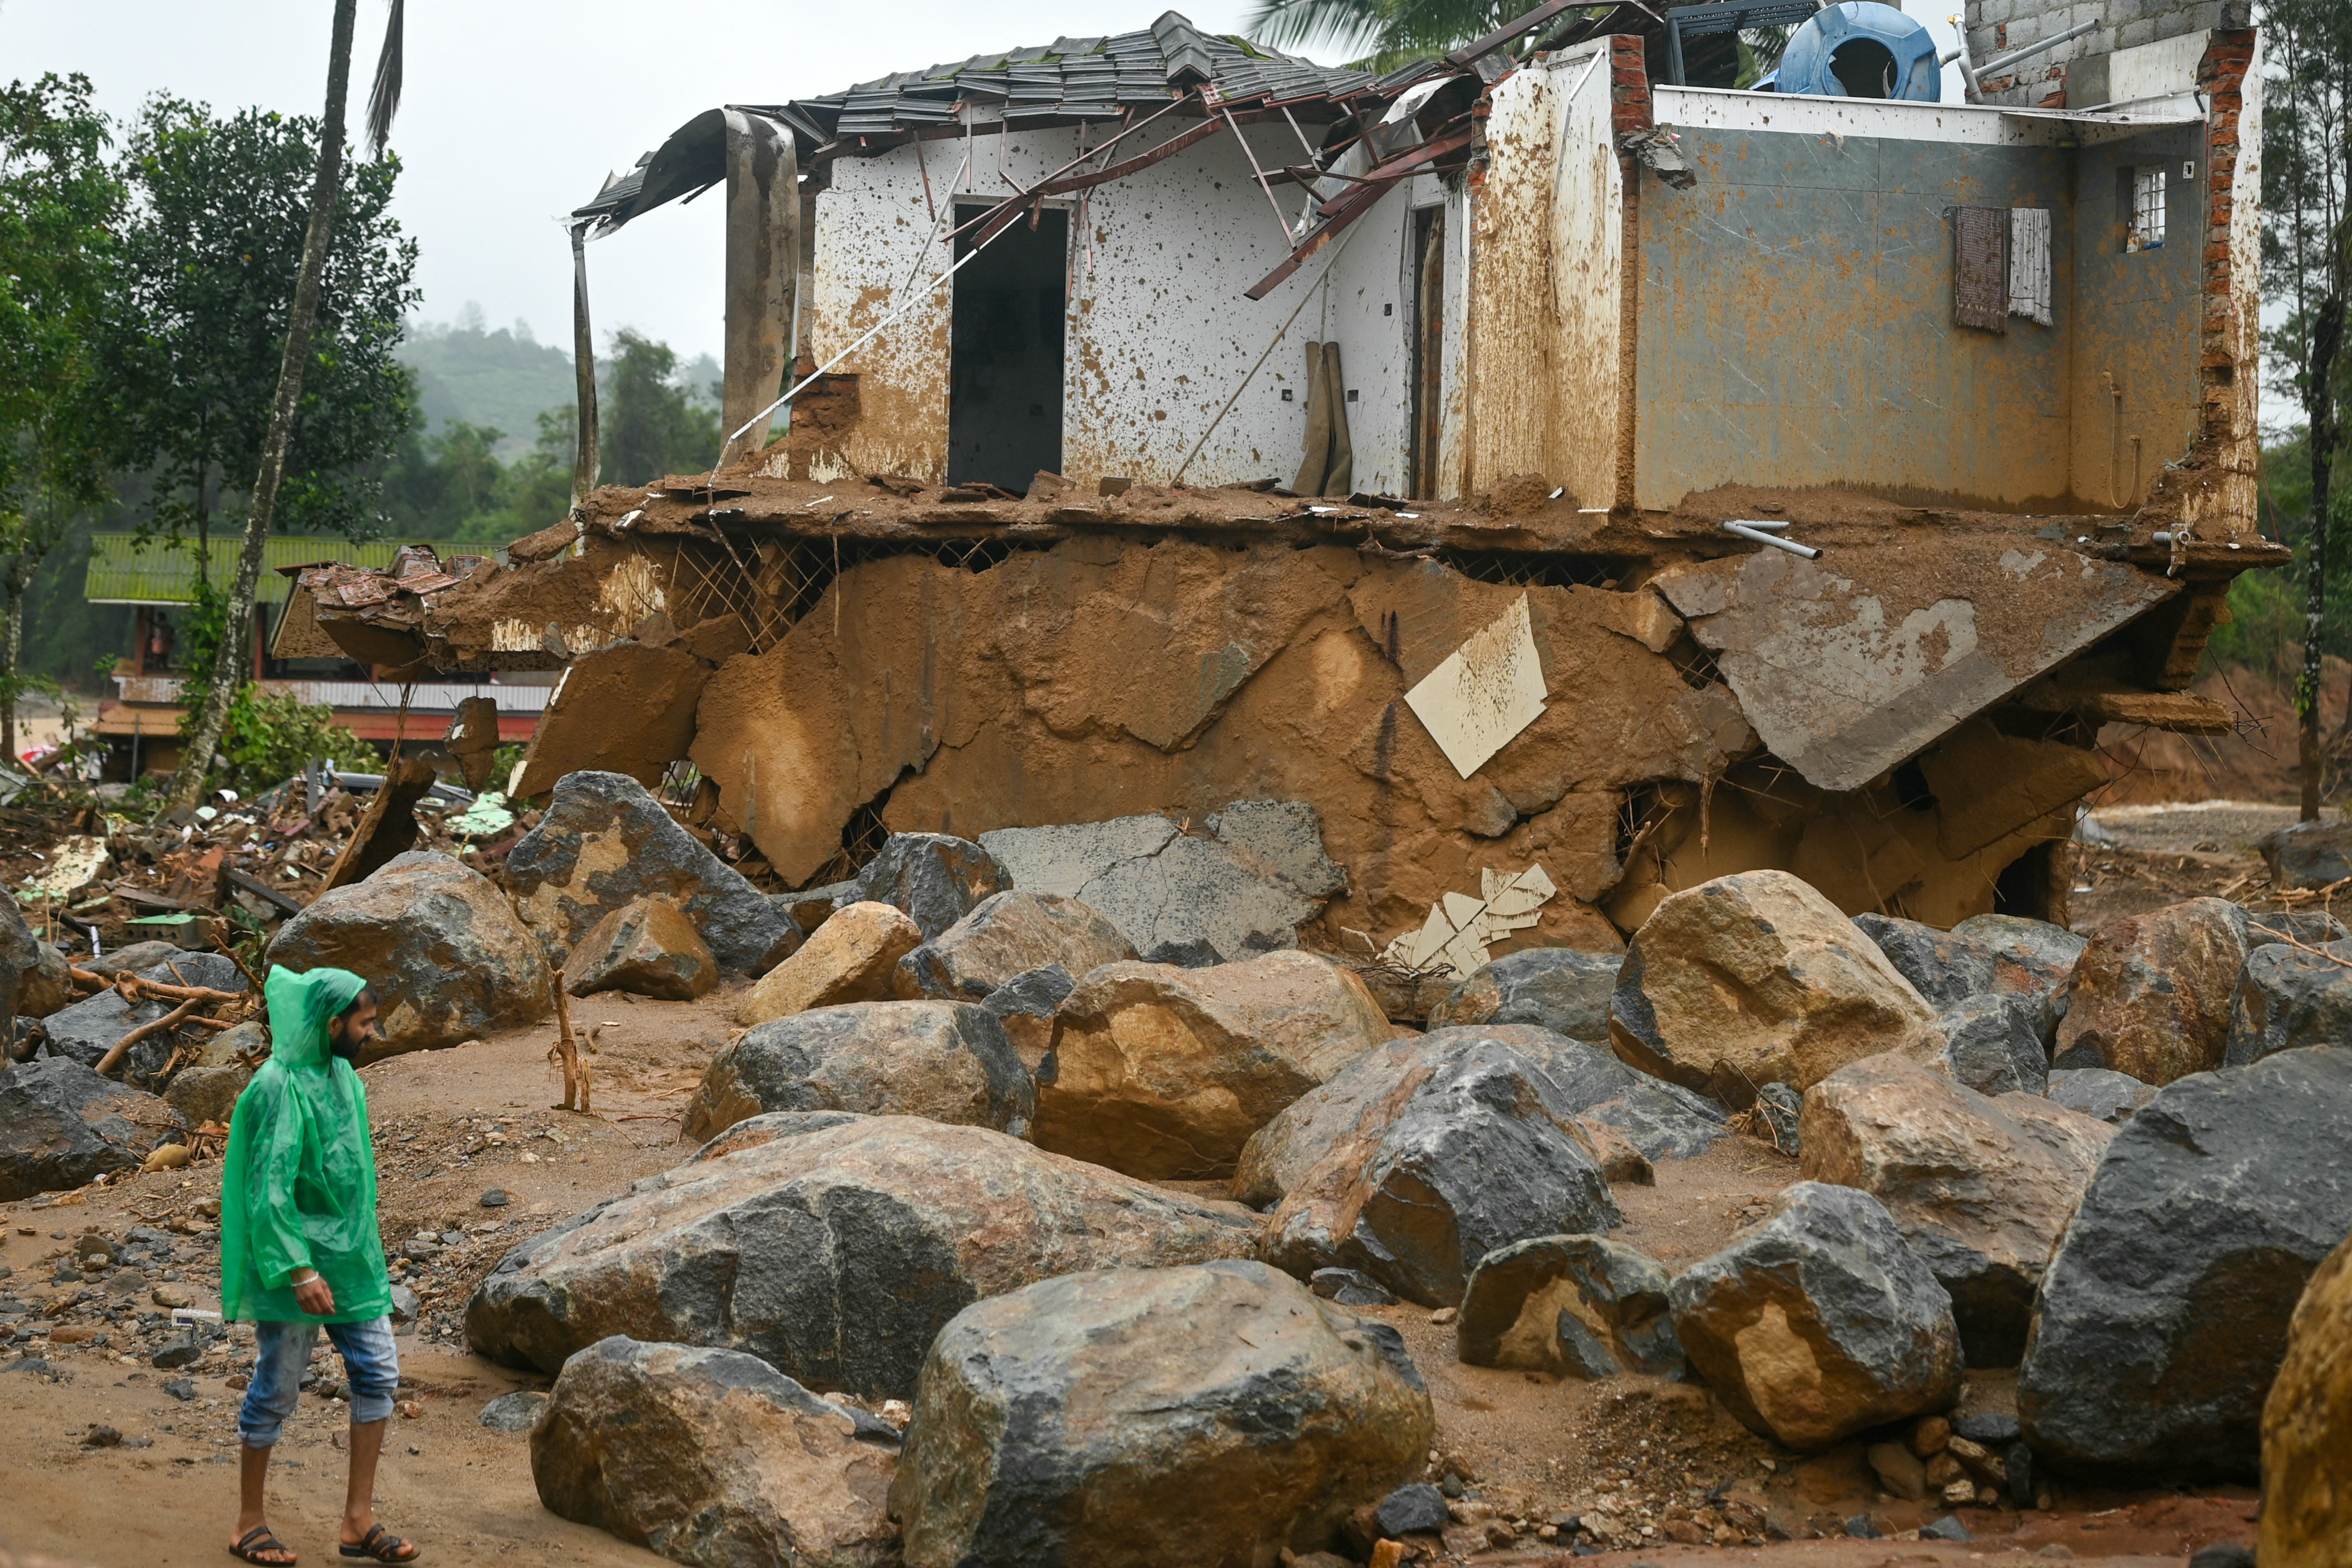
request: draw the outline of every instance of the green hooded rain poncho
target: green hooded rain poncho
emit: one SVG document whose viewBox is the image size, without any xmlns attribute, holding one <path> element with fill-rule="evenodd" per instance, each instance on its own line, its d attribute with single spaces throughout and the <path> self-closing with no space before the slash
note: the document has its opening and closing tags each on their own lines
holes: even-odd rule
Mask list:
<svg viewBox="0 0 2352 1568">
<path fill-rule="evenodd" d="M 221 1218 L 223 1314 L 226 1321 L 345 1322 L 371 1321 L 389 1314 L 390 1283 L 376 1219 L 376 1181 L 364 1089 L 352 1066 L 331 1054 L 327 1026 L 356 999 L 368 983 L 341 969 L 321 968 L 300 973 L 273 966 L 265 985 L 273 1051 L 236 1103 L 225 1163 Z M 305 1267 L 316 1269 L 332 1291 L 336 1311 L 322 1319 L 302 1311 L 295 1300 L 289 1278 Z"/>
</svg>

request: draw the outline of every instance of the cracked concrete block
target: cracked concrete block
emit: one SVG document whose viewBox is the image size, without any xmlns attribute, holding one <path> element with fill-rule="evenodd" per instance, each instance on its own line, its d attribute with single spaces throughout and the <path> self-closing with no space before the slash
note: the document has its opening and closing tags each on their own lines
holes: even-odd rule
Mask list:
<svg viewBox="0 0 2352 1568">
<path fill-rule="evenodd" d="M 980 843 L 1011 872 L 1017 889 L 1074 897 L 1109 919 L 1139 951 L 1204 942 L 1226 956 L 1295 945 L 1296 928 L 1319 913 L 1323 900 L 1345 888 L 1345 873 L 1324 854 L 1318 818 L 1312 807 L 1300 803 L 1237 802 L 1202 823 L 1215 837 L 1185 834 L 1179 823 L 1155 814 L 1088 824 L 999 830 L 982 835 Z"/>
</svg>

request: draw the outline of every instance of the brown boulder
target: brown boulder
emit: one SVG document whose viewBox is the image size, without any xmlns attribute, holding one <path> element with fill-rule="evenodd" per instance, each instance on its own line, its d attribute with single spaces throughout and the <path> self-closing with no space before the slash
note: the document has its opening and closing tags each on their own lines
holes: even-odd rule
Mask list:
<svg viewBox="0 0 2352 1568">
<path fill-rule="evenodd" d="M 2285 1358 L 2265 1400 L 2262 1426 L 2262 1470 L 2263 1480 L 2258 1557 L 2264 1568 L 2352 1568 L 2352 1238 L 2347 1239 L 2312 1274 L 2292 1319 Z"/>
<path fill-rule="evenodd" d="M 2066 991 L 2067 1007 L 2058 1030 L 2053 1066 L 2068 1068 L 2105 1068 L 2159 1087 L 2224 1064 L 2232 999 L 2249 952 L 2246 911 L 2223 899 L 2201 898 L 2111 921 L 2095 932 L 2075 965 Z"/>
<path fill-rule="evenodd" d="M 185 1068 L 174 1074 L 162 1097 L 191 1129 L 196 1129 L 210 1121 L 226 1127 L 230 1121 L 235 1105 L 252 1076 L 252 1070 L 239 1064 L 218 1066 L 195 1066 Z"/>
<path fill-rule="evenodd" d="M 1630 1065 L 1687 1088 L 1745 1103 L 1757 1087 L 1778 1081 L 1806 1089 L 1850 1062 L 1892 1049 L 1927 1054 L 1943 1043 L 1936 1012 L 1864 931 L 1816 890 L 1787 871 L 1759 870 L 1719 878 L 1664 898 L 1631 942 L 1612 1001 L 1610 1032 L 1612 1047 Z"/>
<path fill-rule="evenodd" d="M 898 1561 L 897 1532 L 886 1514 L 886 1498 L 898 1467 L 898 1433 L 863 1409 L 819 1397 L 757 1358 L 739 1352 L 639 1342 L 617 1334 L 584 1350 L 565 1363 L 529 1439 L 532 1474 L 541 1501 L 557 1516 L 593 1526 L 694 1568 L 762 1568 L 783 1563 L 813 1568 L 879 1568 Z"/>
<path fill-rule="evenodd" d="M 583 996 L 606 991 L 618 991 L 660 999 L 688 1002 L 708 993 L 718 983 L 717 963 L 690 920 L 666 900 L 646 897 L 606 913 L 572 951 L 567 969 L 567 991 Z"/>
<path fill-rule="evenodd" d="M 899 960 L 921 942 L 920 929 L 907 914 L 887 904 L 866 900 L 839 909 L 798 950 L 755 983 L 737 1008 L 740 1022 L 755 1025 L 819 1007 L 879 1000 L 891 996 L 893 976 Z"/>
<path fill-rule="evenodd" d="M 1103 964 L 1135 959 L 1135 950 L 1116 926 L 1088 905 L 1066 896 L 1014 889 L 990 895 L 940 932 L 900 959 L 895 983 L 898 997 L 980 1001 L 1020 975 L 1041 968 L 1057 967 L 1075 981 Z"/>
<path fill-rule="evenodd" d="M 365 975 L 379 994 L 381 1041 L 367 1053 L 369 1061 L 411 1050 L 448 1047 L 499 1029 L 533 1023 L 546 1016 L 552 1001 L 551 976 L 540 942 L 520 924 L 505 897 L 482 876 L 438 851 L 413 851 L 398 856 L 362 880 L 328 891 L 286 922 L 268 949 L 267 961 L 297 972 L 331 965 Z"/>
<path fill-rule="evenodd" d="M 1988 1098 L 1916 1061 L 1890 1053 L 1849 1065 L 1808 1091 L 1800 1125 L 1800 1177 L 1864 1190 L 1885 1205 L 1908 1243 L 1948 1292 L 1969 1365 L 2013 1367 L 2022 1357 L 2037 1286 L 2116 1129 L 2105 1122 L 2022 1092 Z"/>
<path fill-rule="evenodd" d="M 1045 1148 L 1148 1178 L 1210 1178 L 1231 1173 L 1244 1142 L 1280 1110 L 1391 1034 L 1386 1018 L 1355 974 L 1312 954 L 1287 950 L 1246 963 L 1190 970 L 1139 963 L 1108 963 L 1086 975 L 1058 1008 L 1052 1048 L 1042 1067 L 1034 1141 Z"/>
<path fill-rule="evenodd" d="M 845 1111 L 881 1115 L 912 1115 L 940 1122 L 985 1126 L 1020 1137 L 1034 1110 L 1034 1083 L 1000 1024 L 987 1010 L 969 1004 L 890 1001 L 824 1007 L 757 1026 L 717 1054 L 686 1113 L 683 1137 L 699 1142 L 750 1117 L 775 1111 Z"/>
</svg>

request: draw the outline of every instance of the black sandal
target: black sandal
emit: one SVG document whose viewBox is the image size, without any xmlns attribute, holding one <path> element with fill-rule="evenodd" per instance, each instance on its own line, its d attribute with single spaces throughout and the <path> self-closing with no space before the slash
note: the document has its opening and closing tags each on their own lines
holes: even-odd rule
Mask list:
<svg viewBox="0 0 2352 1568">
<path fill-rule="evenodd" d="M 373 1524 L 359 1542 L 339 1542 L 340 1554 L 345 1558 L 368 1559 L 385 1563 L 405 1563 L 415 1562 L 421 1553 L 412 1542 L 390 1533 L 381 1523 Z"/>
<path fill-rule="evenodd" d="M 261 1565 L 261 1568 L 291 1568 L 298 1560 L 298 1554 L 278 1542 L 267 1523 L 254 1528 L 229 1549 L 233 1554 L 248 1563 Z M 282 1557 L 273 1559 L 261 1555 L 268 1552 L 284 1553 Z"/>
</svg>

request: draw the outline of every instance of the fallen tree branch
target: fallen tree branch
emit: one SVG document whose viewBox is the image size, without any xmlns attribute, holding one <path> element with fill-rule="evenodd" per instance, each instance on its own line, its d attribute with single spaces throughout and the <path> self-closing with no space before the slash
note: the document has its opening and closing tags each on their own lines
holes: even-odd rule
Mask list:
<svg viewBox="0 0 2352 1568">
<path fill-rule="evenodd" d="M 167 1032 L 185 1021 L 202 1004 L 202 999 L 191 997 L 172 1012 L 131 1030 L 113 1045 L 96 1064 L 95 1070 L 104 1076 L 117 1066 L 134 1045 L 157 1034 Z"/>
<path fill-rule="evenodd" d="M 173 985 L 145 980 L 126 971 L 110 979 L 77 967 L 68 971 L 74 982 L 90 984 L 99 989 L 115 989 L 131 1002 L 147 999 L 193 1000 L 204 1002 L 236 1002 L 247 1000 L 246 994 L 192 985 Z"/>
</svg>

